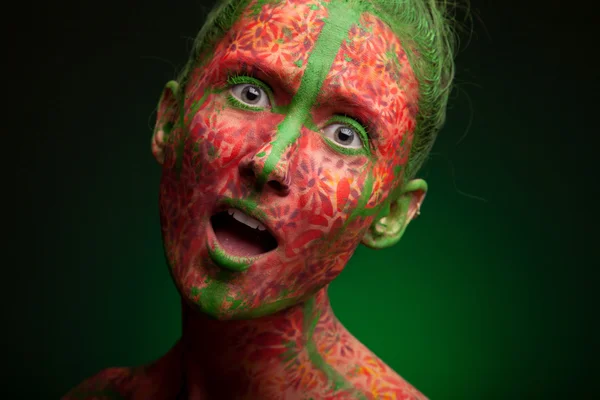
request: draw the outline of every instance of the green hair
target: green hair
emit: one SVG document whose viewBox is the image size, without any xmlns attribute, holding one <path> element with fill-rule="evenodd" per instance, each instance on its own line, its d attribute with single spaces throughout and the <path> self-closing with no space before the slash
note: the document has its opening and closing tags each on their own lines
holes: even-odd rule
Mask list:
<svg viewBox="0 0 600 400">
<path fill-rule="evenodd" d="M 413 178 L 427 158 L 438 134 L 445 121 L 447 103 L 454 76 L 454 58 L 456 39 L 450 17 L 451 0 L 375 0 L 371 1 L 351 0 L 335 0 L 347 2 L 349 6 L 375 15 L 387 24 L 401 41 L 415 75 L 419 83 L 419 97 L 414 138 L 408 164 L 404 174 L 405 179 Z M 208 15 L 205 23 L 195 39 L 191 55 L 179 78 L 180 86 L 184 89 L 191 70 L 207 61 L 211 51 L 218 42 L 240 17 L 242 13 L 252 3 L 253 13 L 259 13 L 263 5 L 280 2 L 283 0 L 218 0 L 215 6 Z"/>
</svg>

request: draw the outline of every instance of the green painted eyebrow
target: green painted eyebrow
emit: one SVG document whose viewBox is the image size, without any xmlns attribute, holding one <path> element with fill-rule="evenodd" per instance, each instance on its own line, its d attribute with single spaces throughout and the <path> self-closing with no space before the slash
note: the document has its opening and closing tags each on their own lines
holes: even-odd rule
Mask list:
<svg viewBox="0 0 600 400">
<path fill-rule="evenodd" d="M 288 75 L 287 71 L 279 68 L 275 65 L 270 64 L 259 58 L 251 58 L 237 53 L 236 56 L 230 58 L 219 64 L 219 68 L 226 70 L 229 77 L 236 76 L 247 76 L 262 80 L 266 84 L 270 86 L 270 83 L 275 83 L 291 97 L 295 94 L 293 88 L 290 84 L 279 78 L 280 77 Z"/>
</svg>

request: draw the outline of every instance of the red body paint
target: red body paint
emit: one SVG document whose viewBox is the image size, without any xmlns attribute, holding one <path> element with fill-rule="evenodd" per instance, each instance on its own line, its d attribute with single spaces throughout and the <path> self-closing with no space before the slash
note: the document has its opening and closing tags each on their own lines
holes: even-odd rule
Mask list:
<svg viewBox="0 0 600 400">
<path fill-rule="evenodd" d="M 377 18 L 364 12 L 341 46 L 311 112 L 313 130 L 303 126 L 297 141 L 286 149 L 268 183 L 257 191 L 255 179 L 272 147 L 285 111 L 300 87 L 309 56 L 328 16 L 324 3 L 296 0 L 264 5 L 258 16 L 247 11 L 215 48 L 211 61 L 192 71 L 186 90 L 183 125 L 174 128 L 169 138 L 160 190 L 160 209 L 165 249 L 175 283 L 183 298 L 184 323 L 182 340 L 163 358 L 149 367 L 138 369 L 110 369 L 83 383 L 66 400 L 88 391 L 90 399 L 111 398 L 93 395 L 93 389 L 113 391 L 131 399 L 174 399 L 180 392 L 190 399 L 415 399 L 424 397 L 357 340 L 336 319 L 327 300 L 326 286 L 343 270 L 375 215 L 350 217 L 359 206 L 369 178 L 373 184 L 365 205 L 367 209 L 378 209 L 394 188 L 403 183 L 393 171 L 407 164 L 412 138 L 418 93 L 417 83 L 398 38 Z M 223 275 L 222 268 L 208 257 L 208 248 L 216 244 L 210 220 L 223 198 L 254 200 L 266 226 L 278 240 L 279 247 L 256 260 L 246 271 Z M 332 149 L 323 136 L 322 127 L 333 115 L 346 115 L 367 122 L 372 156 L 343 154 Z M 274 104 L 264 111 L 252 111 L 233 107 L 228 101 L 227 79 L 232 75 L 250 75 L 271 87 Z M 177 149 L 182 144 L 181 169 L 177 169 Z M 311 307 L 300 304 L 311 297 Z"/>
</svg>

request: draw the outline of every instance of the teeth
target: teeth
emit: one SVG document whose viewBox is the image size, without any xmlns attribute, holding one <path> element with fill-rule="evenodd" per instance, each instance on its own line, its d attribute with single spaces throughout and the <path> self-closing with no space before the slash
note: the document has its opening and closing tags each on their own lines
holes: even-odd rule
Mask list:
<svg viewBox="0 0 600 400">
<path fill-rule="evenodd" d="M 258 230 L 262 231 L 266 230 L 265 226 L 255 219 L 250 217 L 238 210 L 232 209 L 228 209 L 228 214 L 233 216 L 233 218 L 246 225 L 254 229 L 258 229 Z"/>
</svg>

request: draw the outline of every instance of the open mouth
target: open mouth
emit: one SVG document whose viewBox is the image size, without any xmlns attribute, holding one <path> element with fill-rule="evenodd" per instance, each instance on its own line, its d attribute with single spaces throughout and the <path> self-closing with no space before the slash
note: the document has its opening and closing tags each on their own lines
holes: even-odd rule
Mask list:
<svg viewBox="0 0 600 400">
<path fill-rule="evenodd" d="M 234 256 L 241 257 L 249 257 L 259 255 L 271 251 L 277 247 L 277 242 L 273 235 L 268 231 L 264 225 L 255 219 L 236 209 L 231 208 L 225 211 L 220 212 L 212 216 L 210 220 L 217 239 L 224 251 Z"/>
</svg>

